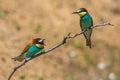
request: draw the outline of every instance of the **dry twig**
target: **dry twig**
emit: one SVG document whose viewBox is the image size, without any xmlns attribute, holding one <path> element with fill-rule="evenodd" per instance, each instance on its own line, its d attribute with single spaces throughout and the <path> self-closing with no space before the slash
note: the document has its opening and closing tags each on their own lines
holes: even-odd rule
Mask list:
<svg viewBox="0 0 120 80">
<path fill-rule="evenodd" d="M 25 60 L 22 62 L 20 63 L 22 64 L 20 64 L 15 67 L 14 68 L 12 72 L 11 70 L 11 72 L 7 79 L 5 80 L 10 80 L 13 75 L 18 69 L 31 60 L 37 57 L 47 53 L 54 50 L 55 49 L 61 46 L 66 43 L 66 40 L 72 38 L 74 38 L 82 34 L 86 31 L 88 31 L 87 30 L 83 31 L 79 32 L 81 33 L 77 33 L 73 35 L 72 36 L 70 32 L 64 37 L 62 41 L 50 48 L 46 50 L 39 53 L 33 57 L 30 58 Z M 103 23 L 97 24 L 93 26 L 90 27 L 92 28 L 104 26 L 110 25 L 113 26 L 112 24 L 107 22 L 108 23 Z"/>
</svg>

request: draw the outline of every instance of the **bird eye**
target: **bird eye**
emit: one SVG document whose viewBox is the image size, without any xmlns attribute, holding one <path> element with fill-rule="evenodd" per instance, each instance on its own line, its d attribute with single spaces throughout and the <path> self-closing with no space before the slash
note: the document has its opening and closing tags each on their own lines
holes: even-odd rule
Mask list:
<svg viewBox="0 0 120 80">
<path fill-rule="evenodd" d="M 82 10 L 78 10 L 75 12 L 80 12 Z"/>
<path fill-rule="evenodd" d="M 38 42 L 42 42 L 42 40 L 38 40 Z"/>
</svg>

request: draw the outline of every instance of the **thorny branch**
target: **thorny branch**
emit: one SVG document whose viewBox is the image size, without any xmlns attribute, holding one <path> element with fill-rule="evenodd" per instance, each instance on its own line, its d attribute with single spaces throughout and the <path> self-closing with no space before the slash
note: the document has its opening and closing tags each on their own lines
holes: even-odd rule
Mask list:
<svg viewBox="0 0 120 80">
<path fill-rule="evenodd" d="M 11 72 L 7 79 L 5 80 L 10 80 L 13 75 L 18 69 L 31 60 L 42 55 L 54 50 L 59 47 L 66 43 L 67 39 L 74 38 L 82 34 L 86 31 L 88 30 L 83 30 L 85 31 L 80 31 L 82 32 L 78 33 L 71 35 L 71 32 L 70 32 L 64 37 L 62 41 L 50 48 L 44 51 L 40 52 L 36 55 L 35 56 L 25 60 L 18 65 L 14 67 L 14 68 Z M 100 23 L 93 26 L 91 26 L 91 29 L 96 27 L 107 26 L 107 25 L 114 26 L 110 23 L 109 22 L 105 23 Z"/>
</svg>

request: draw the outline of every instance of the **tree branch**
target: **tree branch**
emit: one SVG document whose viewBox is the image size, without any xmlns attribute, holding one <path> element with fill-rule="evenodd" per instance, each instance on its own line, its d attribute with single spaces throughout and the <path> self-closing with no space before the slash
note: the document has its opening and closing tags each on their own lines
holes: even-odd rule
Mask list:
<svg viewBox="0 0 120 80">
<path fill-rule="evenodd" d="M 25 60 L 18 65 L 14 67 L 14 68 L 11 72 L 7 79 L 5 80 L 10 80 L 13 75 L 18 69 L 31 60 L 42 55 L 52 51 L 66 43 L 67 39 L 74 38 L 82 34 L 86 31 L 88 30 L 83 30 L 85 31 L 80 31 L 82 32 L 78 33 L 71 35 L 71 32 L 70 32 L 64 37 L 62 41 L 50 48 L 44 51 L 40 52 L 34 56 Z M 90 29 L 98 27 L 110 25 L 108 26 L 114 26 L 110 23 L 109 22 L 105 23 L 100 23 L 93 26 L 92 25 Z"/>
</svg>

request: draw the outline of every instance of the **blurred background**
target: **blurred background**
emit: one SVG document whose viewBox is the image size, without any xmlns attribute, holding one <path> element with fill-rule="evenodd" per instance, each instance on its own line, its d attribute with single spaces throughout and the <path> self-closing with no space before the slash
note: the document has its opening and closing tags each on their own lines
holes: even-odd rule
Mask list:
<svg viewBox="0 0 120 80">
<path fill-rule="evenodd" d="M 0 80 L 5 80 L 8 76 L 14 67 L 16 65 L 20 62 L 16 62 L 11 59 L 20 53 L 28 42 L 30 40 L 37 37 L 45 38 L 46 39 L 45 43 L 46 43 L 45 49 L 47 49 L 53 46 L 62 40 L 65 35 L 69 33 L 67 32 L 72 32 L 72 34 L 78 33 L 80 31 L 79 22 L 79 16 L 77 15 L 72 15 L 72 12 L 82 7 L 86 8 L 89 12 L 93 18 L 94 22 L 94 24 L 105 22 L 110 22 L 115 25 L 114 26 L 110 26 L 95 28 L 92 35 L 92 49 L 89 49 L 85 44 L 85 40 L 83 36 L 83 35 L 67 41 L 67 44 L 47 54 L 41 56 L 31 61 L 18 70 L 13 76 L 11 80 L 120 80 L 120 35 L 119 37 L 120 31 L 120 0 L 0 0 L 0 56 Z"/>
</svg>

